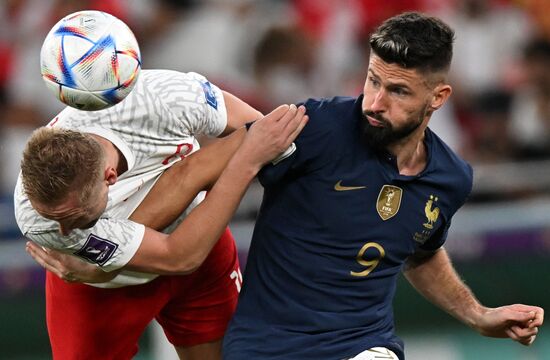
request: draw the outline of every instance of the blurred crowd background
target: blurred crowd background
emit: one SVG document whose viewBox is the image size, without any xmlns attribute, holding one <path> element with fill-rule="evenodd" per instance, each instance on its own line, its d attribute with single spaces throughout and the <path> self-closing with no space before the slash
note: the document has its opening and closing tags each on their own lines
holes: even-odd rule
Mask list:
<svg viewBox="0 0 550 360">
<path fill-rule="evenodd" d="M 361 93 L 366 73 L 369 52 L 368 39 L 370 32 L 386 18 L 406 10 L 417 10 L 440 16 L 456 30 L 456 42 L 450 80 L 454 90 L 450 103 L 433 115 L 430 127 L 475 167 L 475 182 L 470 201 L 456 217 L 447 246 L 464 276 L 485 303 L 523 302 L 542 305 L 550 303 L 543 290 L 550 280 L 550 163 L 550 0 L 149 0 L 1 0 L 0 8 L 0 325 L 0 359 L 4 350 L 11 358 L 31 358 L 32 353 L 21 339 L 35 339 L 42 354 L 48 359 L 48 347 L 45 333 L 42 288 L 43 274 L 23 252 L 24 244 L 13 219 L 12 196 L 22 150 L 32 130 L 47 123 L 63 106 L 47 91 L 40 77 L 39 56 L 41 44 L 50 28 L 63 16 L 78 10 L 93 9 L 109 12 L 127 23 L 134 32 L 141 47 L 143 68 L 162 68 L 203 73 L 211 81 L 265 112 L 282 103 L 295 103 L 311 97 L 356 96 Z M 462 334 L 460 330 L 450 330 L 450 337 L 439 338 L 443 332 L 430 326 L 447 318 L 416 298 L 413 292 L 405 288 L 396 300 L 397 327 L 416 340 L 414 349 L 422 349 L 423 344 L 439 359 L 550 359 L 550 340 L 543 330 L 538 344 L 529 351 L 507 346 L 503 343 Z M 245 264 L 251 226 L 261 197 L 261 189 L 254 183 L 233 222 Z M 487 352 L 488 357 L 473 355 L 472 344 L 480 342 L 475 351 Z M 436 343 L 442 346 L 444 356 L 438 355 Z M 411 313 L 411 303 L 420 310 Z M 424 354 L 412 359 L 428 359 Z"/>
</svg>

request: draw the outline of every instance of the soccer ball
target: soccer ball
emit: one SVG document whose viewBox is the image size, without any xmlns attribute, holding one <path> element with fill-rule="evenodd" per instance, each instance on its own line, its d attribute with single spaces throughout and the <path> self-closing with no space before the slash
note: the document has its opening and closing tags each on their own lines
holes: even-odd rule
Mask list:
<svg viewBox="0 0 550 360">
<path fill-rule="evenodd" d="M 119 103 L 128 95 L 136 83 L 141 67 L 141 61 L 139 47 L 134 35 L 125 23 L 113 16 L 104 12 L 96 11 L 81 11 L 69 15 L 60 20 L 49 32 L 42 46 L 40 57 L 42 77 L 48 88 L 62 102 L 72 107 L 83 110 L 101 110 Z"/>
</svg>

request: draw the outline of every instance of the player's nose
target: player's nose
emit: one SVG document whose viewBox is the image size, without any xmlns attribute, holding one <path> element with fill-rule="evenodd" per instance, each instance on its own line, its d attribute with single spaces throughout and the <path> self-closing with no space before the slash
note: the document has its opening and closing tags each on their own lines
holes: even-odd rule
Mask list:
<svg viewBox="0 0 550 360">
<path fill-rule="evenodd" d="M 387 106 L 386 101 L 386 95 L 384 90 L 380 88 L 380 90 L 373 94 L 372 101 L 370 105 L 370 109 L 375 112 L 381 112 L 385 110 L 386 110 Z"/>
</svg>

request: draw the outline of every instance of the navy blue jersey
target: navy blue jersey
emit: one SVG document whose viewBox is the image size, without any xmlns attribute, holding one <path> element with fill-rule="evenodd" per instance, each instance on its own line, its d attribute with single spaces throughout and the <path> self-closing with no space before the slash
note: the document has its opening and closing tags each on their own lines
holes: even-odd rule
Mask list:
<svg viewBox="0 0 550 360">
<path fill-rule="evenodd" d="M 403 343 L 394 333 L 392 304 L 398 275 L 405 260 L 418 249 L 435 250 L 444 244 L 452 216 L 465 201 L 472 188 L 472 169 L 427 128 L 425 136 L 428 157 L 426 169 L 416 176 L 399 175 L 395 158 L 389 154 L 376 152 L 365 144 L 360 130 L 362 98 L 338 98 L 305 102 L 310 120 L 295 142 L 298 148 L 292 156 L 277 164 L 265 167 L 258 176 L 265 189 L 264 197 L 254 231 L 238 306 L 224 341 L 224 360 L 259 359 L 343 359 L 375 346 L 385 346 L 403 358 Z"/>
</svg>

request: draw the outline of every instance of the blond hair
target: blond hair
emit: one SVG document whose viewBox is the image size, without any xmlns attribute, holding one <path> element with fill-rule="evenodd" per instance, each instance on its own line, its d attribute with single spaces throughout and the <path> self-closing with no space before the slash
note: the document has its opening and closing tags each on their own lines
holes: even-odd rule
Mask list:
<svg viewBox="0 0 550 360">
<path fill-rule="evenodd" d="M 80 196 L 80 201 L 85 202 L 91 194 L 101 175 L 104 161 L 104 150 L 89 134 L 66 129 L 42 127 L 34 131 L 26 145 L 21 163 L 22 181 L 23 187 L 29 199 L 41 204 L 56 205 L 65 199 L 71 192 L 76 191 Z"/>
</svg>

